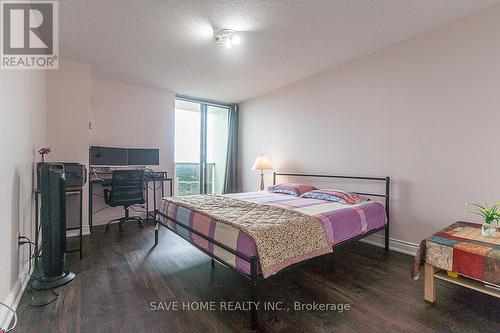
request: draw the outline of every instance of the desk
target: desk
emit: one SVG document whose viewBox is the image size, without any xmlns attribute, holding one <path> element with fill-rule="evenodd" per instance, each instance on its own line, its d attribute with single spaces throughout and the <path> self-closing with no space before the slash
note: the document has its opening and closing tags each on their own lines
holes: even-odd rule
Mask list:
<svg viewBox="0 0 500 333">
<path fill-rule="evenodd" d="M 83 228 L 82 224 L 83 220 L 82 216 L 83 210 L 83 186 L 67 186 L 65 189 L 66 196 L 71 195 L 79 195 L 79 208 L 80 206 L 79 215 L 79 227 L 66 228 L 66 231 L 75 230 L 79 230 L 79 248 L 72 249 L 64 251 L 66 253 L 79 252 L 80 256 L 80 260 L 82 260 L 83 254 Z M 36 204 L 35 213 L 35 253 L 38 253 L 38 249 L 39 235 L 41 225 L 39 222 L 39 197 L 42 191 L 38 190 L 35 190 L 35 206 Z"/>
<path fill-rule="evenodd" d="M 161 189 L 161 195 L 164 196 L 164 183 L 169 181 L 169 190 L 171 197 L 173 194 L 173 179 L 168 177 L 167 172 L 163 171 L 146 171 L 145 174 L 146 196 L 145 200 L 146 206 L 146 219 L 151 218 L 155 218 L 157 190 Z M 96 178 L 94 173 L 90 171 L 89 176 L 89 224 L 90 232 L 92 232 L 93 220 L 93 196 L 94 184 L 103 185 L 103 183 L 110 183 L 112 178 L 112 172 L 99 172 L 99 178 Z M 149 211 L 149 189 L 153 190 L 153 198 L 154 204 L 153 211 Z M 158 182 L 160 183 L 160 187 L 156 187 Z M 149 187 L 152 182 L 153 188 Z"/>
</svg>

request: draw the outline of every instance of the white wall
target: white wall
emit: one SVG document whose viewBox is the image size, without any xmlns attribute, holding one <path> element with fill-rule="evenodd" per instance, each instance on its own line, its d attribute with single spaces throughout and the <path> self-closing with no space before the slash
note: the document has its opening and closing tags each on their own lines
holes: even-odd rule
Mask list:
<svg viewBox="0 0 500 333">
<path fill-rule="evenodd" d="M 61 57 L 58 70 L 48 72 L 48 79 L 47 104 L 48 108 L 47 125 L 47 141 L 52 151 L 47 157 L 47 161 L 70 162 L 77 162 L 88 166 L 88 150 L 90 139 L 89 127 L 90 113 L 90 65 Z M 88 234 L 88 183 L 84 188 L 82 213 L 84 232 Z"/>
<path fill-rule="evenodd" d="M 1 70 L 0 75 L 0 140 L 3 144 L 0 156 L 1 173 L 0 200 L 0 300 L 12 305 L 18 301 L 27 275 L 28 255 L 28 246 L 23 246 L 20 251 L 18 245 L 18 234 L 34 239 L 34 199 L 33 195 L 34 181 L 34 162 L 39 160 L 38 149 L 46 144 L 46 73 L 39 71 L 13 71 Z M 2 306 L 0 312 L 0 327 L 6 327 L 7 323 L 3 321 L 8 313 Z"/>
<path fill-rule="evenodd" d="M 48 95 L 47 140 L 53 151 L 47 157 L 48 161 L 78 162 L 88 167 L 88 150 L 90 145 L 96 145 L 120 147 L 160 148 L 160 165 L 155 169 L 168 171 L 173 176 L 174 96 L 172 92 L 111 81 L 91 78 L 91 65 L 65 58 L 61 58 L 59 70 L 50 72 L 48 76 Z M 123 215 L 123 208 L 107 208 L 94 215 L 94 224 L 99 224 Z M 88 233 L 88 183 L 84 189 L 83 213 L 84 233 Z M 101 196 L 94 196 L 94 211 L 105 207 Z M 102 188 L 96 188 L 94 193 L 102 195 Z M 89 120 L 93 126 L 89 131 Z"/>
<path fill-rule="evenodd" d="M 430 234 L 459 219 L 478 220 L 471 215 L 464 217 L 465 201 L 499 201 L 500 159 L 498 152 L 500 111 L 500 5 L 410 40 L 243 103 L 240 109 L 240 145 L 243 191 L 255 190 L 259 187 L 258 172 L 250 170 L 258 153 L 266 153 L 277 170 L 364 175 L 392 176 L 392 238 L 416 243 Z"/>
<path fill-rule="evenodd" d="M 53 149 L 47 157 L 47 161 L 79 162 L 88 166 L 88 149 L 90 144 L 129 147 L 160 147 L 160 169 L 173 173 L 174 93 L 102 80 L 90 80 L 90 65 L 62 57 L 59 70 L 51 71 L 0 71 L 0 141 L 4 142 L 0 159 L 2 167 L 2 184 L 0 191 L 0 270 L 0 300 L 12 305 L 18 301 L 27 277 L 28 247 L 19 249 L 16 237 L 20 234 L 34 239 L 34 204 L 33 191 L 35 178 L 34 163 L 41 160 L 37 152 L 40 147 L 49 146 Z M 86 185 L 84 196 L 83 218 L 85 226 L 88 220 L 87 191 Z M 2 307 L 0 311 L 0 328 L 8 324 L 3 321 L 9 313 Z M 88 127 L 89 119 L 94 126 L 91 134 Z"/>
<path fill-rule="evenodd" d="M 92 79 L 91 88 L 91 117 L 92 127 L 90 141 L 91 145 L 118 147 L 160 148 L 160 165 L 153 168 L 162 171 L 167 171 L 171 177 L 174 171 L 174 110 L 175 96 L 173 92 L 127 84 L 110 80 Z M 108 208 L 94 215 L 94 225 L 102 224 L 114 218 L 123 216 L 123 208 Z M 101 196 L 94 196 L 94 210 L 98 210 L 104 207 Z M 95 189 L 102 195 L 102 188 Z M 167 185 L 164 192 L 168 194 Z"/>
</svg>

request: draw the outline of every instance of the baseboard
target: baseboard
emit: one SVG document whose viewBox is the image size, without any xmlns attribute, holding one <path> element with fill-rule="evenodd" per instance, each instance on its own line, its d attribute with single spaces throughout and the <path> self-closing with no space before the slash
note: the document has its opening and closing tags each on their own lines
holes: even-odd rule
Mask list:
<svg viewBox="0 0 500 333">
<path fill-rule="evenodd" d="M 29 281 L 29 276 L 28 267 L 27 266 L 23 272 L 20 275 L 11 291 L 7 297 L 3 302 L 11 307 L 16 310 L 18 305 L 25 290 Z M 6 329 L 13 317 L 13 313 L 8 309 L 0 305 L 0 328 Z M 80 231 L 76 230 L 72 230 L 67 232 L 68 237 L 78 236 Z M 82 228 L 83 235 L 90 235 L 90 230 L 88 224 Z"/>
<path fill-rule="evenodd" d="M 106 225 L 109 221 L 123 217 L 123 215 L 118 215 L 116 216 L 107 216 L 103 218 L 93 218 L 93 226 Z M 132 215 L 131 213 L 131 216 L 138 216 L 144 219 L 146 218 L 146 214 L 144 212 L 140 212 L 142 213 Z"/>
<path fill-rule="evenodd" d="M 70 230 L 66 232 L 66 236 L 69 237 L 75 237 L 79 236 L 79 230 Z M 84 225 L 82 228 L 82 234 L 85 235 L 90 235 L 90 229 L 88 225 Z"/>
<path fill-rule="evenodd" d="M 418 245 L 413 243 L 396 239 L 389 238 L 389 249 L 393 251 L 413 256 L 417 253 Z M 385 239 L 384 235 L 377 234 L 373 234 L 361 240 L 363 242 L 380 247 L 385 247 Z"/>
<path fill-rule="evenodd" d="M 3 302 L 7 304 L 15 310 L 16 310 L 22 296 L 24 292 L 29 281 L 29 273 L 27 267 L 19 277 L 11 291 L 7 297 Z M 0 306 L 0 328 L 6 329 L 11 321 L 13 317 L 13 313 L 8 309 L 3 306 Z"/>
</svg>

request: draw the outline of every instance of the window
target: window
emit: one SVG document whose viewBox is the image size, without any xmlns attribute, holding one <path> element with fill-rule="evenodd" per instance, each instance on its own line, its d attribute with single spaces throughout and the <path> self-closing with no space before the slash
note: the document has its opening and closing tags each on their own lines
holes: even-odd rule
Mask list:
<svg viewBox="0 0 500 333">
<path fill-rule="evenodd" d="M 175 172 L 174 191 L 176 195 L 188 195 L 204 193 L 215 194 L 220 194 L 223 190 L 226 165 L 228 134 L 228 125 L 229 107 L 221 105 L 208 104 L 192 100 L 176 99 L 175 108 Z"/>
</svg>

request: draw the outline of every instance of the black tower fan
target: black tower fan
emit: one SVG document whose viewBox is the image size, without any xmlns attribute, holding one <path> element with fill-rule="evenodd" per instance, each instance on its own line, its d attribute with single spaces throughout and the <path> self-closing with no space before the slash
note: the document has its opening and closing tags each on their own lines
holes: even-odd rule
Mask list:
<svg viewBox="0 0 500 333">
<path fill-rule="evenodd" d="M 41 166 L 39 177 L 41 196 L 41 223 L 42 233 L 41 248 L 42 252 L 41 254 L 43 277 L 33 283 L 33 289 L 38 290 L 44 290 L 58 287 L 70 282 L 75 277 L 74 273 L 64 271 L 66 244 L 66 208 L 65 185 L 64 166 L 61 164 L 46 164 Z"/>
</svg>

